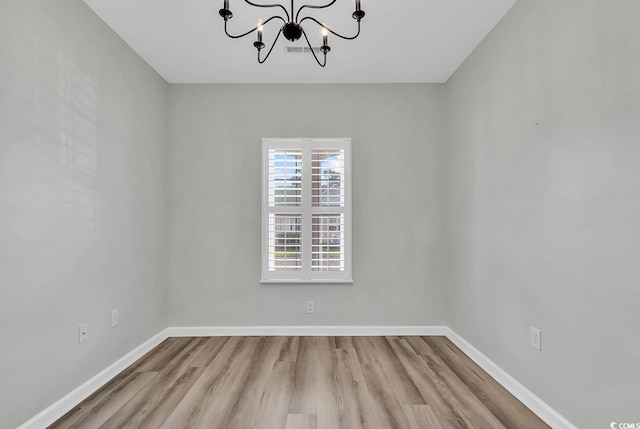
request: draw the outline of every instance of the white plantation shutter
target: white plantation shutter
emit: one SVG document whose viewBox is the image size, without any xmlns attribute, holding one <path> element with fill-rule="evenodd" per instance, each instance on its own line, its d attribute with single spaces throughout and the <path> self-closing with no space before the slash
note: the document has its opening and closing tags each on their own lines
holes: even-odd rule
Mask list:
<svg viewBox="0 0 640 429">
<path fill-rule="evenodd" d="M 351 252 L 350 157 L 350 139 L 263 139 L 263 245 L 262 282 L 351 282 L 350 256 Z"/>
<path fill-rule="evenodd" d="M 346 193 L 345 166 L 345 149 L 311 149 L 311 160 L 312 215 L 311 224 L 312 232 L 311 247 L 311 271 L 345 271 L 345 218 L 344 213 Z"/>
</svg>

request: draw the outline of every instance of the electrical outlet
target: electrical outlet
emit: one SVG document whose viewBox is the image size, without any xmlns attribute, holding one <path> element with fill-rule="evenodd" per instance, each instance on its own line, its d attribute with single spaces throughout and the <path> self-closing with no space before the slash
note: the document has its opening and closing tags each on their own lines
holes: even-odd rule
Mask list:
<svg viewBox="0 0 640 429">
<path fill-rule="evenodd" d="M 314 301 L 307 301 L 306 304 L 306 313 L 309 314 L 313 314 L 315 311 Z"/>
<path fill-rule="evenodd" d="M 538 329 L 534 327 L 531 327 L 530 336 L 530 341 L 531 347 L 535 348 L 536 350 L 541 351 L 541 330 Z"/>
<path fill-rule="evenodd" d="M 82 343 L 88 340 L 88 325 L 89 324 L 85 323 L 80 325 L 79 324 L 78 333 L 78 339 L 79 343 Z"/>
<path fill-rule="evenodd" d="M 110 327 L 113 328 L 117 326 L 119 322 L 119 311 L 116 307 L 116 309 L 111 310 L 110 315 Z"/>
</svg>

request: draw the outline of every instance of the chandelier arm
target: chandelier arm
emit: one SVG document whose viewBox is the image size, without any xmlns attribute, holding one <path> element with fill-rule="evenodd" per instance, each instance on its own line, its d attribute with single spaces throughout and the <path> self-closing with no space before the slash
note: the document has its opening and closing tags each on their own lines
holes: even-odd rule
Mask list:
<svg viewBox="0 0 640 429">
<path fill-rule="evenodd" d="M 281 28 L 278 33 L 272 45 L 264 59 L 261 60 L 260 57 L 261 50 L 258 50 L 258 60 L 259 64 L 263 64 L 268 58 L 272 52 L 279 38 L 282 33 L 282 28 Z"/>
<path fill-rule="evenodd" d="M 324 68 L 326 66 L 327 58 L 326 53 L 324 53 L 324 63 L 321 63 L 316 54 L 303 28 L 303 34 L 308 46 L 309 46 L 310 50 L 313 55 L 314 59 L 315 59 L 319 66 Z"/>
<path fill-rule="evenodd" d="M 316 5 L 312 5 L 306 4 L 300 7 L 297 12 L 295 17 L 295 21 L 298 22 L 298 19 L 300 14 L 303 9 L 308 8 L 317 9 L 321 9 L 329 7 L 333 5 L 338 0 L 332 0 L 331 2 L 325 5 L 318 6 Z"/>
<path fill-rule="evenodd" d="M 248 0 L 244 0 L 246 3 L 252 6 L 256 7 L 265 8 L 269 8 L 278 7 L 282 9 L 285 13 L 287 17 L 287 21 L 290 21 L 293 17 L 289 15 L 289 13 L 285 7 L 283 5 L 279 4 L 264 4 L 266 5 L 258 4 Z"/>
<path fill-rule="evenodd" d="M 229 21 L 225 21 L 224 26 L 224 30 L 226 35 L 231 38 L 234 39 L 238 39 L 248 35 L 257 30 L 260 26 L 261 25 L 263 26 L 274 19 L 279 19 L 284 23 L 286 23 L 285 19 L 278 15 L 276 15 L 271 17 L 261 24 L 250 30 L 242 34 L 238 35 L 233 35 L 228 32 L 227 27 L 227 22 Z"/>
<path fill-rule="evenodd" d="M 334 35 L 340 38 L 347 40 L 352 40 L 356 39 L 359 35 L 361 26 L 360 25 L 360 21 L 357 21 L 357 24 L 358 28 L 357 33 L 353 36 L 344 36 L 334 31 L 314 18 L 309 16 L 302 19 L 299 23 L 300 25 L 306 20 L 311 20 L 318 24 L 320 27 L 324 28 L 329 32 Z"/>
</svg>

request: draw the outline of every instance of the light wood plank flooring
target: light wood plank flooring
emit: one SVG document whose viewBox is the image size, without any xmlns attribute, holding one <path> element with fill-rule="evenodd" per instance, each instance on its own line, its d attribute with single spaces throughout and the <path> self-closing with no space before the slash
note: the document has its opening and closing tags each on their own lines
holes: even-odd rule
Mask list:
<svg viewBox="0 0 640 429">
<path fill-rule="evenodd" d="M 475 364 L 445 337 L 213 337 L 209 338 L 169 338 L 68 413 L 49 428 L 125 428 L 174 429 L 188 428 L 289 429 L 402 429 L 406 428 L 435 429 L 468 428 L 488 429 L 549 428 L 543 422 Z"/>
</svg>

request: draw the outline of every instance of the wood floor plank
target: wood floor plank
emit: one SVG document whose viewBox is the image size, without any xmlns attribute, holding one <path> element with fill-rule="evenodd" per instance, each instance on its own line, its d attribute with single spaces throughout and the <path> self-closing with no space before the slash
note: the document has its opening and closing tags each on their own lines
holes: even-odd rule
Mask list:
<svg viewBox="0 0 640 429">
<path fill-rule="evenodd" d="M 419 352 L 421 358 L 432 373 L 432 377 L 438 381 L 457 400 L 463 413 L 467 415 L 479 427 L 490 427 L 494 429 L 506 429 L 503 425 L 484 405 L 440 358 L 435 353 L 427 343 L 422 338 L 416 337 L 412 337 L 408 341 L 411 346 Z"/>
<path fill-rule="evenodd" d="M 404 408 L 406 414 L 412 428 L 419 429 L 443 429 L 443 428 L 440 422 L 429 405 L 405 405 Z"/>
<path fill-rule="evenodd" d="M 140 367 L 151 360 L 156 359 L 157 356 L 165 353 L 167 349 L 173 345 L 178 338 L 171 337 L 164 340 L 157 346 L 140 358 L 126 369 L 120 374 L 122 376 L 131 373 L 138 372 Z"/>
<path fill-rule="evenodd" d="M 109 420 L 99 429 L 156 429 L 162 426 L 203 372 L 203 368 L 193 367 L 188 367 L 181 375 L 170 384 L 161 389 L 155 394 L 151 393 L 141 401 L 131 401 L 141 405 L 127 418 L 123 418 L 122 409 L 114 415 L 113 420 Z M 137 394 L 143 396 L 144 394 L 143 390 L 147 391 L 146 387 Z"/>
<path fill-rule="evenodd" d="M 353 346 L 342 346 L 345 348 L 336 349 L 337 361 L 337 376 L 336 383 L 338 390 L 338 397 L 341 398 L 343 405 L 343 413 L 341 417 L 344 426 L 348 428 L 375 428 L 390 427 L 390 422 L 378 407 L 368 388 L 357 354 Z"/>
<path fill-rule="evenodd" d="M 390 380 L 384 371 L 384 364 L 380 361 L 387 357 L 376 355 L 376 350 L 372 337 L 358 337 L 353 339 L 353 344 L 360 362 L 364 361 L 368 362 L 361 365 L 368 390 L 385 420 L 389 422 L 390 427 L 401 429 L 410 427 L 402 408 L 401 399 L 397 397 L 392 385 L 397 384 Z"/>
<path fill-rule="evenodd" d="M 48 429 L 55 429 L 68 428 L 83 417 L 99 407 L 101 403 L 108 401 L 111 393 L 116 389 L 120 389 L 131 380 L 135 378 L 140 373 L 125 371 L 118 375 L 83 401 L 68 412 L 65 415 L 48 427 Z"/>
<path fill-rule="evenodd" d="M 178 405 L 160 428 L 166 429 L 187 428 L 195 427 L 206 418 L 205 414 L 210 408 L 210 403 L 215 403 L 216 412 L 223 415 L 234 406 L 235 399 L 222 390 L 228 385 L 233 385 L 233 372 L 244 362 L 233 358 L 243 350 L 247 350 L 255 347 L 256 341 L 249 338 L 237 337 L 232 337 L 225 344 L 218 354 Z M 219 392 L 220 397 L 215 396 Z"/>
<path fill-rule="evenodd" d="M 52 425 L 50 429 L 352 429 L 542 429 L 549 427 L 444 337 L 390 337 L 246 337 L 170 338 L 140 359 Z"/>
<path fill-rule="evenodd" d="M 284 362 L 296 362 L 298 354 L 298 350 L 300 345 L 301 337 L 285 337 L 285 343 L 282 349 L 278 360 Z"/>
<path fill-rule="evenodd" d="M 142 361 L 135 371 L 159 371 L 163 369 L 166 362 L 170 361 L 172 359 L 177 355 L 181 354 L 184 349 L 193 339 L 185 337 L 183 338 L 174 338 L 172 342 L 160 353 L 156 354 L 149 359 Z"/>
<path fill-rule="evenodd" d="M 193 338 L 180 352 L 170 357 L 157 377 L 148 383 L 129 401 L 101 426 L 101 429 L 129 429 L 156 428 L 162 425 L 169 415 L 201 373 L 203 369 L 190 367 L 191 361 L 198 352 L 205 349 L 206 338 Z"/>
<path fill-rule="evenodd" d="M 289 362 L 277 361 L 272 370 L 269 378 L 263 388 L 261 394 L 254 427 L 262 429 L 283 428 L 287 425 L 288 408 L 281 405 L 289 403 L 292 391 L 292 383 L 294 371 L 294 362 Z"/>
<path fill-rule="evenodd" d="M 217 427 L 224 428 L 231 428 L 229 421 L 236 416 L 240 398 L 254 367 L 254 362 L 258 359 L 266 338 L 249 337 L 244 339 L 244 344 L 237 352 L 232 355 L 229 364 L 215 385 L 207 393 L 205 403 L 210 405 L 202 409 L 199 416 L 190 427 L 196 429 L 208 429 Z M 254 416 L 250 414 L 242 418 L 250 419 Z M 170 429 L 175 426 L 166 426 Z"/>
<path fill-rule="evenodd" d="M 190 366 L 195 367 L 200 367 L 204 368 L 209 366 L 213 360 L 228 341 L 230 337 L 207 337 L 204 345 L 197 350 L 190 363 Z"/>
<path fill-rule="evenodd" d="M 279 362 L 279 358 L 286 341 L 285 337 L 268 337 L 260 339 L 260 346 L 254 356 L 248 373 L 237 395 L 236 402 L 230 415 L 223 423 L 222 427 L 242 429 L 246 428 L 263 427 L 265 412 L 272 413 L 268 406 L 273 406 L 266 392 L 268 383 L 281 382 L 272 378 L 274 371 L 283 377 L 288 377 L 287 382 L 290 382 L 293 367 L 288 362 Z M 284 427 L 288 412 L 283 414 L 282 424 L 278 427 Z M 276 372 L 279 368 L 280 373 Z"/>
<path fill-rule="evenodd" d="M 139 372 L 119 388 L 109 393 L 103 402 L 102 401 L 89 412 L 72 424 L 67 425 L 63 422 L 58 425 L 52 426 L 60 429 L 91 429 L 98 428 L 119 410 L 123 406 L 134 397 L 135 394 L 140 390 L 152 379 L 157 376 L 157 372 Z"/>
<path fill-rule="evenodd" d="M 390 345 L 390 341 L 396 340 L 383 337 L 371 337 L 371 341 L 374 355 L 379 357 L 378 361 L 389 381 L 390 385 L 399 401 L 403 405 L 426 405 L 426 403 L 416 386 Z"/>
<path fill-rule="evenodd" d="M 341 424 L 342 405 L 337 395 L 336 380 L 337 358 L 335 352 L 335 338 L 331 337 L 318 337 L 316 344 L 317 372 L 318 385 L 317 390 L 318 394 L 317 413 L 317 423 L 318 429 L 341 429 L 345 427 Z"/>
<path fill-rule="evenodd" d="M 317 429 L 317 416 L 314 414 L 288 414 L 287 421 L 285 429 Z"/>
<path fill-rule="evenodd" d="M 473 422 L 464 414 L 461 406 L 458 402 L 443 384 L 438 382 L 438 377 L 425 364 L 415 350 L 411 347 L 406 339 L 401 339 L 390 343 L 394 349 L 397 355 L 413 380 L 426 401 L 431 407 L 444 429 L 455 429 L 474 428 Z"/>
<path fill-rule="evenodd" d="M 289 402 L 288 413 L 295 415 L 301 414 L 316 415 L 319 398 L 318 393 L 318 372 L 317 337 L 300 337 L 298 344 L 297 354 L 295 358 L 295 364 L 293 378 L 293 391 Z"/>
<path fill-rule="evenodd" d="M 446 337 L 424 337 L 422 338 L 456 375 L 485 406 L 490 411 L 508 428 L 515 427 L 524 427 L 534 429 L 550 427 L 544 423 L 531 411 L 519 401 L 515 400 L 508 391 L 470 359 Z"/>
</svg>

